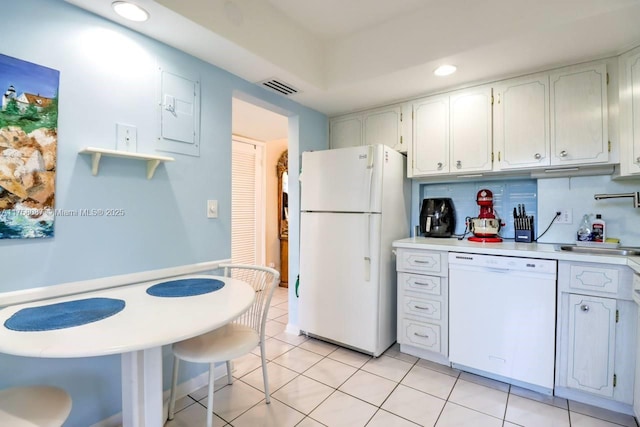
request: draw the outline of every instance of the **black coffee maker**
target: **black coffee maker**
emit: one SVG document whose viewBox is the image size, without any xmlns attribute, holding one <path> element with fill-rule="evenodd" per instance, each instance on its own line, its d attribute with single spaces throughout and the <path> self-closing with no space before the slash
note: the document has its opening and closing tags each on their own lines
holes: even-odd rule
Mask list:
<svg viewBox="0 0 640 427">
<path fill-rule="evenodd" d="M 455 230 L 455 212 L 452 199 L 448 198 L 428 198 L 423 200 L 420 212 L 420 233 L 427 237 L 451 237 Z"/>
</svg>

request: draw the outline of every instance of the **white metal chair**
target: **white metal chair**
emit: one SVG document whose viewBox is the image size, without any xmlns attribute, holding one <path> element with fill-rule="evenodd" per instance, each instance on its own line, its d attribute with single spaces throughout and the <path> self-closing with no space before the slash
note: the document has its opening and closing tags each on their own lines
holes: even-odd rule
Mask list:
<svg viewBox="0 0 640 427">
<path fill-rule="evenodd" d="M 0 426 L 15 427 L 61 427 L 70 413 L 72 404 L 70 396 L 62 389 L 50 386 L 26 386 L 0 390 Z"/>
<path fill-rule="evenodd" d="M 214 366 L 215 362 L 226 362 L 228 384 L 232 384 L 231 360 L 239 357 L 250 352 L 259 344 L 261 354 L 266 403 L 270 403 L 270 398 L 266 365 L 265 348 L 265 328 L 269 306 L 273 293 L 279 282 L 280 276 L 279 271 L 267 267 L 237 264 L 222 264 L 225 276 L 242 280 L 248 283 L 255 289 L 256 297 L 252 306 L 247 312 L 234 321 L 224 326 L 202 335 L 173 344 L 172 349 L 174 356 L 173 376 L 169 408 L 169 419 L 174 419 L 177 381 L 178 377 L 179 360 L 209 364 L 209 382 L 207 408 L 207 427 L 211 427 L 213 420 Z"/>
</svg>

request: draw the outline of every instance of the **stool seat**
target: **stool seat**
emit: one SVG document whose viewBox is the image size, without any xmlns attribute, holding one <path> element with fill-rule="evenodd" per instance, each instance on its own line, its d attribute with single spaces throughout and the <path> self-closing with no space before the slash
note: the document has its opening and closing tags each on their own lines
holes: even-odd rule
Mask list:
<svg viewBox="0 0 640 427">
<path fill-rule="evenodd" d="M 0 391 L 0 426 L 15 427 L 61 427 L 70 413 L 72 404 L 71 398 L 64 390 L 50 386 L 27 386 L 25 387 L 14 387 Z"/>
</svg>

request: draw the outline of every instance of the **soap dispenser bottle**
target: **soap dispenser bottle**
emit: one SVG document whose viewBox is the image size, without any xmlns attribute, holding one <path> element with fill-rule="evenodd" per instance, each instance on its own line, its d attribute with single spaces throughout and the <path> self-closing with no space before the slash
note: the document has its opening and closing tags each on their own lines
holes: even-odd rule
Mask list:
<svg viewBox="0 0 640 427">
<path fill-rule="evenodd" d="M 606 239 L 606 233 L 605 222 L 602 218 L 601 214 L 596 214 L 596 219 L 593 221 L 592 226 L 593 241 L 596 242 L 603 243 Z"/>
<path fill-rule="evenodd" d="M 588 214 L 585 214 L 582 219 L 579 227 L 577 231 L 577 241 L 592 241 L 592 232 Z"/>
</svg>

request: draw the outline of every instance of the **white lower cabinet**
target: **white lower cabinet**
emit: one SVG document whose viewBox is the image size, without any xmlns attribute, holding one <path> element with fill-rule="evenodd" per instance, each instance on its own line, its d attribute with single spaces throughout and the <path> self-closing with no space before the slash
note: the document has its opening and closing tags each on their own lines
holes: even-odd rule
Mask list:
<svg viewBox="0 0 640 427">
<path fill-rule="evenodd" d="M 435 362 L 448 364 L 448 283 L 447 252 L 398 248 L 397 253 L 398 291 L 398 328 L 397 339 L 402 352 Z"/>
<path fill-rule="evenodd" d="M 631 413 L 634 396 L 634 384 L 637 314 L 636 304 L 631 299 L 633 272 L 625 266 L 572 262 L 559 262 L 558 287 L 558 315 L 555 395 L 621 412 Z"/>
</svg>

